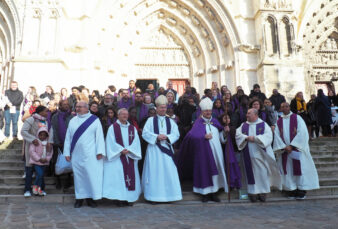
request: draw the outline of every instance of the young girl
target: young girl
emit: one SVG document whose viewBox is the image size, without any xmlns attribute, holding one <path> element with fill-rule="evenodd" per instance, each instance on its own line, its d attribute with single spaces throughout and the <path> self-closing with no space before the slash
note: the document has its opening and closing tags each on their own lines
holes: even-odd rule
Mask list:
<svg viewBox="0 0 338 229">
<path fill-rule="evenodd" d="M 36 178 L 33 187 L 33 194 L 37 195 L 42 196 L 44 195 L 42 190 L 41 187 L 44 182 L 44 172 L 47 165 L 48 167 L 50 161 L 52 157 L 53 151 L 52 146 L 50 151 L 48 152 L 47 153 L 48 136 L 49 138 L 48 130 L 45 126 L 41 126 L 43 127 L 40 127 L 37 133 L 38 141 L 39 145 L 35 146 L 34 144 L 30 144 L 29 153 L 30 154 L 30 158 L 29 163 L 33 165 L 36 172 Z"/>
</svg>

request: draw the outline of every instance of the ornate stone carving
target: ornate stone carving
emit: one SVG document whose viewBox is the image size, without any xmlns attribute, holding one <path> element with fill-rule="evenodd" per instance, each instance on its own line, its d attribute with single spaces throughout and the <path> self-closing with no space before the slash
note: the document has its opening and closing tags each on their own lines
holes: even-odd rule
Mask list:
<svg viewBox="0 0 338 229">
<path fill-rule="evenodd" d="M 178 23 L 177 22 L 174 18 L 170 18 L 170 17 L 166 19 L 167 23 L 174 26 Z"/>
<path fill-rule="evenodd" d="M 211 8 L 207 6 L 206 9 L 206 11 L 210 19 L 213 20 L 216 18 L 215 14 Z"/>
<path fill-rule="evenodd" d="M 262 0 L 261 2 L 261 6 L 262 8 L 273 9 L 288 9 L 292 8 L 292 4 L 291 0 Z"/>
<path fill-rule="evenodd" d="M 211 73 L 215 73 L 218 72 L 218 67 L 219 66 L 215 65 L 211 67 L 210 70 Z"/>
<path fill-rule="evenodd" d="M 213 52 L 215 50 L 215 46 L 213 41 L 209 38 L 207 41 L 208 47 L 211 52 Z"/>
<path fill-rule="evenodd" d="M 192 15 L 191 19 L 192 17 L 192 22 L 197 26 L 199 26 L 201 24 L 200 21 L 196 16 Z"/>
<path fill-rule="evenodd" d="M 208 31 L 205 27 L 201 27 L 201 32 L 204 37 L 208 37 L 209 36 L 209 32 Z"/>
<path fill-rule="evenodd" d="M 193 54 L 195 57 L 199 57 L 201 53 L 198 47 L 196 46 L 194 46 L 193 50 Z"/>
<path fill-rule="evenodd" d="M 238 49 L 241 51 L 249 53 L 255 53 L 259 51 L 260 50 L 260 46 L 256 45 L 244 44 L 242 44 L 238 46 Z"/>
<path fill-rule="evenodd" d="M 201 77 L 205 75 L 205 70 L 201 69 L 197 71 L 196 75 L 199 77 Z"/>
<path fill-rule="evenodd" d="M 179 24 L 178 28 L 182 34 L 186 34 L 187 32 L 187 30 L 184 26 L 180 25 Z"/>
</svg>

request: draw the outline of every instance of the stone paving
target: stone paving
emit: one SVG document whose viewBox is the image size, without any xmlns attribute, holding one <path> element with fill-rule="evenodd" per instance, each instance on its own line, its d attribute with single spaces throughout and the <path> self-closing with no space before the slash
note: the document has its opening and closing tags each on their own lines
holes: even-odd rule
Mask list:
<svg viewBox="0 0 338 229">
<path fill-rule="evenodd" d="M 179 205 L 167 204 L 154 205 L 144 204 L 137 204 L 133 207 L 119 208 L 113 205 L 107 204 L 94 209 L 84 206 L 79 209 L 74 209 L 72 204 L 59 204 L 35 202 L 0 204 L 0 228 L 11 228 L 15 229 L 28 228 L 119 228 L 123 229 L 134 228 L 140 229 L 147 228 L 168 228 L 172 229 L 179 228 L 185 229 L 196 228 L 206 228 L 210 229 L 225 228 L 250 228 L 294 228 L 303 229 L 320 228 L 329 229 L 337 228 L 338 222 L 338 200 L 305 201 L 307 200 L 281 203 L 245 204 L 203 204 L 196 202 Z"/>
</svg>

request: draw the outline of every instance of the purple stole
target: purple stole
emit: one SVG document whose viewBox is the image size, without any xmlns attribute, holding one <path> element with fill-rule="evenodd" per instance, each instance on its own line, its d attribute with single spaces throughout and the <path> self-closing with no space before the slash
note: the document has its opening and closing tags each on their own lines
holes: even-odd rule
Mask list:
<svg viewBox="0 0 338 229">
<path fill-rule="evenodd" d="M 121 155 L 120 158 L 121 161 L 123 166 L 124 178 L 126 186 L 130 192 L 135 190 L 135 177 L 134 160 L 131 158 L 129 158 L 129 164 L 128 162 L 126 157 L 128 157 L 125 155 Z M 123 147 L 124 147 L 120 124 L 114 123 L 113 125 L 116 142 Z M 130 124 L 128 128 L 129 138 L 129 145 L 131 145 L 132 144 L 135 137 L 135 130 L 134 126 Z"/>
<path fill-rule="evenodd" d="M 94 115 L 91 115 L 90 117 L 81 124 L 75 132 L 72 139 L 71 144 L 70 154 L 72 153 L 74 149 L 77 142 L 82 135 L 95 120 L 99 118 L 98 117 Z"/>
<path fill-rule="evenodd" d="M 245 167 L 247 178 L 248 184 L 252 185 L 255 184 L 254 174 L 253 173 L 251 159 L 248 146 L 249 142 L 248 142 L 244 149 L 242 150 Z M 265 123 L 263 122 L 256 124 L 256 136 L 264 134 L 265 128 Z M 242 133 L 248 136 L 249 136 L 249 125 L 246 121 L 242 126 Z"/>
<path fill-rule="evenodd" d="M 161 143 L 157 141 L 156 144 L 161 151 L 169 156 L 174 160 L 174 154 L 171 148 L 171 145 L 168 139 L 167 138 L 167 142 L 170 147 L 169 148 L 169 149 L 161 145 Z M 155 134 L 159 134 L 158 120 L 158 116 L 157 115 L 153 118 L 154 132 Z M 165 117 L 166 122 L 167 134 L 168 135 L 170 134 L 171 130 L 171 126 L 170 119 L 169 117 Z"/>
<path fill-rule="evenodd" d="M 224 112 L 224 110 L 222 108 L 218 109 L 216 108 L 212 110 L 212 114 L 213 118 L 217 118 L 221 116 Z"/>
<path fill-rule="evenodd" d="M 290 117 L 290 141 L 291 143 L 297 133 L 297 114 L 292 114 Z M 293 165 L 293 175 L 296 176 L 300 176 L 302 175 L 301 170 L 300 160 L 293 159 L 292 161 Z M 285 143 L 284 137 L 283 134 L 283 119 L 282 117 L 278 119 L 277 123 L 278 129 L 279 127 L 280 136 L 284 143 Z M 285 151 L 282 155 L 282 163 L 284 174 L 287 174 L 286 166 L 287 164 L 288 153 L 286 152 Z"/>
</svg>

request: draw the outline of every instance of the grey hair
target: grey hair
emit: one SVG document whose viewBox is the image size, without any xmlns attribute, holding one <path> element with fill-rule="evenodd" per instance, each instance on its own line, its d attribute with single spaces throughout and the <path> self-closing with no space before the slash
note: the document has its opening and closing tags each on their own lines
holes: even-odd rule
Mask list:
<svg viewBox="0 0 338 229">
<path fill-rule="evenodd" d="M 85 101 L 82 100 L 77 103 L 83 103 L 86 108 L 89 109 L 89 104 Z"/>
<path fill-rule="evenodd" d="M 122 108 L 118 110 L 117 115 L 120 115 L 121 112 L 124 111 L 128 112 L 128 109 L 124 108 Z"/>
</svg>

